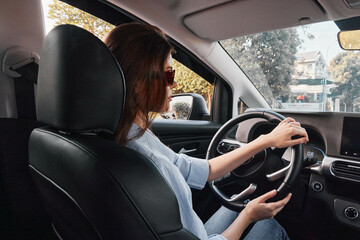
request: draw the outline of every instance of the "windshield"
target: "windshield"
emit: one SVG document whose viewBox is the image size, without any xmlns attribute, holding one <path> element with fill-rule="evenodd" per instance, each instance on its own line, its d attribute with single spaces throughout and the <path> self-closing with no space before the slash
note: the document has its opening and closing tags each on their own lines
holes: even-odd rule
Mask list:
<svg viewBox="0 0 360 240">
<path fill-rule="evenodd" d="M 296 110 L 360 112 L 360 54 L 356 51 L 345 51 L 340 48 L 337 39 L 338 28 L 333 21 L 272 31 L 247 36 L 229 39 L 219 42 L 240 67 L 267 101 L 272 108 Z"/>
</svg>

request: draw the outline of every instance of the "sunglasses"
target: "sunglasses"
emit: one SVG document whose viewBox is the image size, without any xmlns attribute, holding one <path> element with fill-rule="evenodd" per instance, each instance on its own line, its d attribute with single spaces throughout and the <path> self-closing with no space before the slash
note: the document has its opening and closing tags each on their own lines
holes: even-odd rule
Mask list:
<svg viewBox="0 0 360 240">
<path fill-rule="evenodd" d="M 169 70 L 171 71 L 166 71 L 165 74 L 166 81 L 166 85 L 169 86 L 173 85 L 174 81 L 175 74 L 175 70 Z"/>
</svg>

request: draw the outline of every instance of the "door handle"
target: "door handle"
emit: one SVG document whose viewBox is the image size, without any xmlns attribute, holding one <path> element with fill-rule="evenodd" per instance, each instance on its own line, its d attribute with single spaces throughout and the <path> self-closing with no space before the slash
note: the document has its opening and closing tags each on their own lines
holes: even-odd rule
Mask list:
<svg viewBox="0 0 360 240">
<path fill-rule="evenodd" d="M 182 154 L 180 153 L 184 154 L 194 152 L 197 150 L 196 148 L 187 150 L 184 148 L 183 148 L 177 153 Z"/>
</svg>

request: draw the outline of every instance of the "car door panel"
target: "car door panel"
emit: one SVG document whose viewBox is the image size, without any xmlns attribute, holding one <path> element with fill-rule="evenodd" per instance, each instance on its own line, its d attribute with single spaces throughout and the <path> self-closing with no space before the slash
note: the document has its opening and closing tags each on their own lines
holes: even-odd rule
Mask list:
<svg viewBox="0 0 360 240">
<path fill-rule="evenodd" d="M 212 138 L 221 126 L 220 124 L 215 123 L 208 121 L 182 120 L 168 120 L 156 119 L 151 126 L 153 131 L 165 145 L 169 146 L 171 149 L 178 153 L 184 153 L 190 156 L 202 158 L 205 158 L 206 154 L 207 148 Z"/>
</svg>

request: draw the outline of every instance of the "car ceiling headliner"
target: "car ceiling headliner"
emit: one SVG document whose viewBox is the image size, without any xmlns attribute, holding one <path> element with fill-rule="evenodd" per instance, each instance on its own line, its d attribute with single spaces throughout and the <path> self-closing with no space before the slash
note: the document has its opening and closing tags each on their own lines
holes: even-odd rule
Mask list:
<svg viewBox="0 0 360 240">
<path fill-rule="evenodd" d="M 173 28 L 176 32 L 180 31 L 189 33 L 203 40 L 210 42 L 261 32 L 277 29 L 330 20 L 336 20 L 348 18 L 360 15 L 360 9 L 350 9 L 343 1 L 335 0 L 241 0 L 234 1 L 224 0 L 156 0 L 149 1 L 139 0 L 108 0 L 112 3 L 131 12 L 152 24 L 160 26 L 170 32 Z"/>
</svg>

